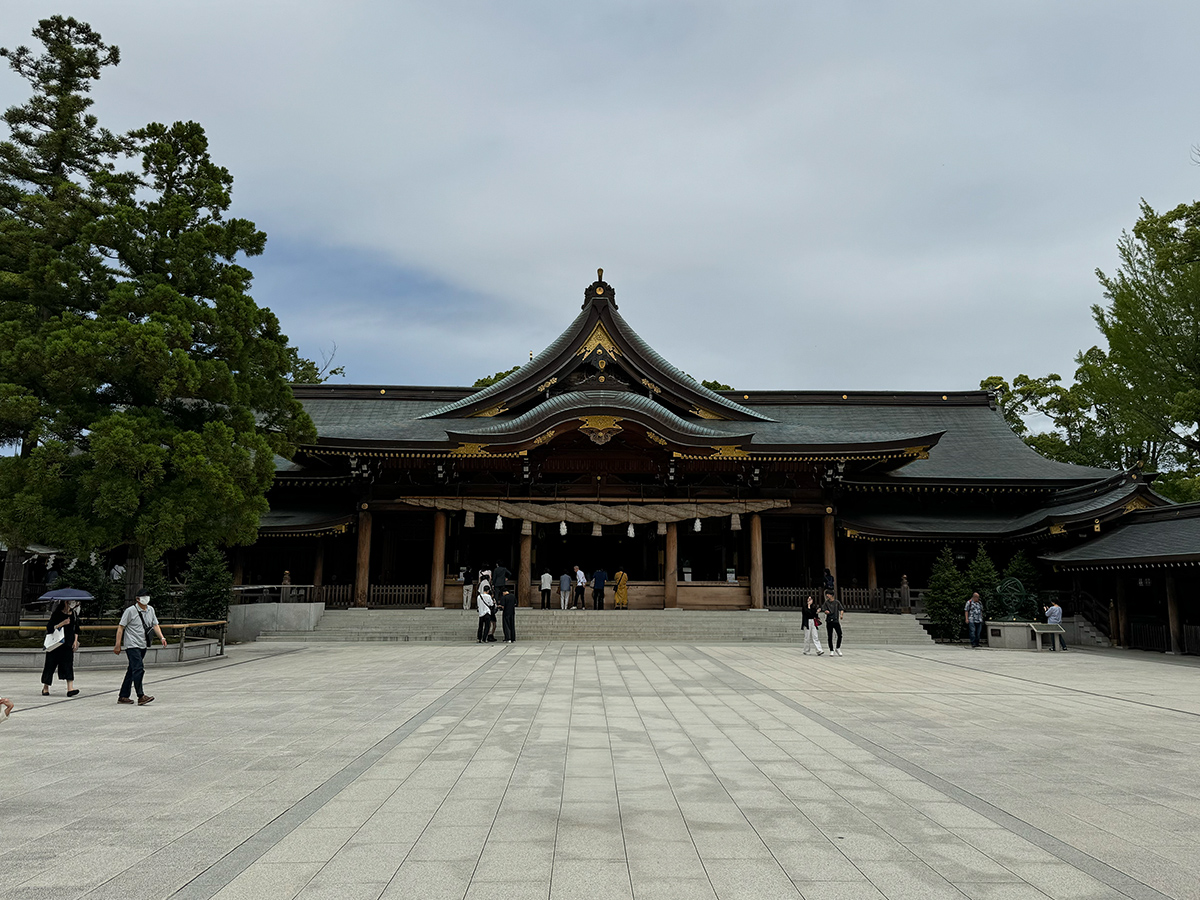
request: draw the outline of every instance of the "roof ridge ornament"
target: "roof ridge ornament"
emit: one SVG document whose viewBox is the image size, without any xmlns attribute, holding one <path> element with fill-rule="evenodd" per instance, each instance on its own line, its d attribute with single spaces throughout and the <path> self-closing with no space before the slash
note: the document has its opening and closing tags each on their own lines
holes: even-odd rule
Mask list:
<svg viewBox="0 0 1200 900">
<path fill-rule="evenodd" d="M 603 280 L 603 268 L 597 268 L 597 280 L 586 288 L 582 308 L 586 309 L 590 304 L 609 303 L 614 310 L 618 307 L 615 301 L 615 292 L 611 285 Z"/>
</svg>

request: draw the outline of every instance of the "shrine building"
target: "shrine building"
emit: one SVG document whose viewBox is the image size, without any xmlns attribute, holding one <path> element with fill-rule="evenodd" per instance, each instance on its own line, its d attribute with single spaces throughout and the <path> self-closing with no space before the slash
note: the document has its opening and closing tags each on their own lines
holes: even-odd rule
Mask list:
<svg viewBox="0 0 1200 900">
<path fill-rule="evenodd" d="M 1019 548 L 1034 556 L 1075 546 L 1137 510 L 1167 504 L 1136 474 L 1064 464 L 1042 458 L 1011 431 L 988 392 L 711 391 L 665 360 L 627 323 L 603 274 L 584 291 L 582 308 L 557 339 L 517 371 L 484 389 L 388 385 L 298 385 L 294 391 L 315 424 L 319 438 L 279 466 L 258 542 L 234 555 L 238 584 L 305 583 L 328 605 L 447 607 L 461 603 L 460 574 L 501 563 L 514 572 L 521 605 L 529 605 L 544 570 L 557 579 L 574 568 L 629 573 L 631 608 L 738 609 L 793 606 L 830 571 L 850 608 L 885 609 L 909 605 L 903 585 L 924 586 L 933 558 L 947 544 L 970 554 L 983 541 L 1000 566 Z"/>
</svg>

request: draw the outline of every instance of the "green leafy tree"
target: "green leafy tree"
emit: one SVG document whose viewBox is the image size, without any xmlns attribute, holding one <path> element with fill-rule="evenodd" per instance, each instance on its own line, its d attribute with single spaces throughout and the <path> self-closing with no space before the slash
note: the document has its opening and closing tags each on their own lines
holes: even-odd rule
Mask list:
<svg viewBox="0 0 1200 900">
<path fill-rule="evenodd" d="M 152 124 L 117 139 L 86 113 L 88 84 L 119 57 L 87 25 L 57 17 L 42 21 L 34 32 L 46 49 L 40 57 L 23 47 L 4 55 L 34 90 L 31 101 L 4 114 L 12 135 L 0 151 L 0 337 L 0 441 L 19 444 L 20 455 L 0 459 L 0 534 L 12 544 L 37 541 L 82 554 L 83 548 L 144 547 L 148 556 L 197 542 L 242 543 L 254 541 L 278 454 L 290 456 L 297 443 L 314 439 L 313 426 L 292 394 L 289 379 L 301 362 L 272 314 L 250 296 L 251 272 L 241 262 L 264 251 L 266 236 L 247 220 L 229 216 L 233 176 L 210 158 L 206 136 L 198 123 Z M 116 170 L 122 152 L 137 162 L 134 172 Z"/>
<path fill-rule="evenodd" d="M 732 386 L 715 380 L 704 380 L 700 382 L 702 386 L 713 391 L 731 391 L 733 390 Z"/>
<path fill-rule="evenodd" d="M 1025 551 L 1019 551 L 1014 554 L 1005 568 L 1003 574 L 1003 578 L 1015 578 L 1020 581 L 1027 592 L 1036 596 L 1041 580 L 1041 576 L 1037 568 L 1029 559 Z"/>
<path fill-rule="evenodd" d="M 961 635 L 963 628 L 963 608 L 969 593 L 964 575 L 956 563 L 952 549 L 946 545 L 932 567 L 928 586 L 923 601 L 934 637 L 943 640 L 953 640 Z"/>
<path fill-rule="evenodd" d="M 973 592 L 978 592 L 983 603 L 985 616 L 988 615 L 996 600 L 996 586 L 1000 579 L 999 573 L 983 545 L 979 544 L 975 555 L 969 564 L 965 573 L 965 578 L 968 595 Z"/>
<path fill-rule="evenodd" d="M 112 610 L 121 608 L 123 597 L 120 586 L 112 581 L 101 557 L 93 555 L 76 560 L 74 566 L 69 566 L 62 573 L 56 587 L 70 587 L 86 591 L 92 595 L 92 599 L 81 604 L 81 615 L 96 620 Z"/>
<path fill-rule="evenodd" d="M 507 370 L 498 372 L 490 376 L 483 377 L 476 380 L 472 386 L 479 389 L 491 386 L 521 368 L 519 365 Z"/>
<path fill-rule="evenodd" d="M 182 599 L 184 614 L 189 619 L 205 621 L 222 620 L 227 618 L 233 580 L 223 553 L 213 543 L 204 543 L 190 556 Z"/>
</svg>

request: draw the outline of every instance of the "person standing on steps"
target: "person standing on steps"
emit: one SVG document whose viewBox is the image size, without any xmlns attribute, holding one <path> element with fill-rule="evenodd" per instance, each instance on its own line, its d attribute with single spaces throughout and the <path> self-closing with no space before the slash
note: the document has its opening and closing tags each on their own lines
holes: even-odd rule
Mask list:
<svg viewBox="0 0 1200 900">
<path fill-rule="evenodd" d="M 819 634 L 820 621 L 817 606 L 813 596 L 809 593 L 802 611 L 803 615 L 802 626 L 805 632 L 803 655 L 808 655 L 814 645 L 818 656 L 823 655 Z"/>
<path fill-rule="evenodd" d="M 571 596 L 573 584 L 573 579 L 571 573 L 564 573 L 560 578 L 560 605 L 562 610 L 567 610 L 570 605 Z"/>
<path fill-rule="evenodd" d="M 596 610 L 604 610 L 604 603 L 605 587 L 608 576 L 606 571 L 601 567 L 594 572 L 593 579 L 593 608 Z"/>
<path fill-rule="evenodd" d="M 982 634 L 984 618 L 984 611 L 982 601 L 979 593 L 975 590 L 964 606 L 964 618 L 967 625 L 971 649 L 979 649 Z"/>
<path fill-rule="evenodd" d="M 143 692 L 144 657 L 149 647 L 151 630 L 156 634 L 164 648 L 167 644 L 154 611 L 150 604 L 150 595 L 143 591 L 136 596 L 135 604 L 126 609 L 121 618 L 116 633 L 114 654 L 126 653 L 128 667 L 120 689 L 117 702 L 121 704 L 133 704 L 130 694 L 131 686 L 138 695 L 137 705 L 145 705 L 153 701 L 154 697 Z"/>
<path fill-rule="evenodd" d="M 585 601 L 584 594 L 587 580 L 585 574 L 579 566 L 574 567 L 576 581 L 572 609 L 577 608 L 581 610 L 585 609 Z"/>
<path fill-rule="evenodd" d="M 541 608 L 545 610 L 550 609 L 551 597 L 553 585 L 553 577 L 550 573 L 548 567 L 543 573 L 540 580 L 541 600 Z"/>
<path fill-rule="evenodd" d="M 623 567 L 619 567 L 614 576 L 614 605 L 616 609 L 628 610 L 628 575 L 624 572 Z"/>
<path fill-rule="evenodd" d="M 79 646 L 80 623 L 77 611 L 79 601 L 63 600 L 56 605 L 47 623 L 46 631 L 48 635 L 59 629 L 63 629 L 63 642 L 56 648 L 46 652 L 41 682 L 43 696 L 49 695 L 55 671 L 58 671 L 59 678 L 67 683 L 67 697 L 73 697 L 81 693 L 73 686 L 74 674 L 73 669 L 74 655 Z"/>
<path fill-rule="evenodd" d="M 844 614 L 844 608 L 832 591 L 825 591 L 824 600 L 820 610 L 826 617 L 827 643 L 831 656 L 835 655 L 841 657 L 842 631 L 841 621 Z M 834 642 L 834 634 L 835 630 L 837 634 L 836 648 Z"/>
<path fill-rule="evenodd" d="M 507 584 L 511 572 L 505 568 L 502 563 L 497 562 L 492 572 L 492 582 L 494 590 L 494 598 L 498 600 Z"/>
<path fill-rule="evenodd" d="M 491 587 L 489 581 L 481 574 L 478 594 L 476 599 L 478 616 L 477 637 L 477 643 L 487 643 L 489 632 L 489 626 L 494 618 L 494 603 L 491 593 Z"/>
<path fill-rule="evenodd" d="M 515 643 L 515 611 L 517 603 L 517 595 L 512 586 L 506 586 L 500 594 L 502 609 L 504 639 L 506 643 Z"/>
</svg>

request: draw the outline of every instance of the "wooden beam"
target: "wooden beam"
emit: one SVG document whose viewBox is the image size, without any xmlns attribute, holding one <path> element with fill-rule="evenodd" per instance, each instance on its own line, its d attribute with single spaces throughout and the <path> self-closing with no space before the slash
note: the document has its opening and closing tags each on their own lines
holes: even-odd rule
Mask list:
<svg viewBox="0 0 1200 900">
<path fill-rule="evenodd" d="M 760 515 L 756 513 L 750 516 L 750 606 L 754 609 L 764 609 L 763 558 L 762 525 Z"/>
<path fill-rule="evenodd" d="M 1167 574 L 1165 578 L 1166 587 L 1167 607 L 1171 647 L 1170 652 L 1176 655 L 1181 655 L 1184 651 L 1183 626 L 1178 602 L 1176 581 L 1174 574 Z"/>
<path fill-rule="evenodd" d="M 372 529 L 372 515 L 370 511 L 362 510 L 358 513 L 358 536 L 354 599 L 354 606 L 359 607 L 367 607 L 368 601 Z"/>
<path fill-rule="evenodd" d="M 664 575 L 664 608 L 678 608 L 678 539 L 676 522 L 668 522 L 666 525 Z"/>
<path fill-rule="evenodd" d="M 430 606 L 436 608 L 442 608 L 444 604 L 446 530 L 447 532 L 447 517 L 445 512 L 441 510 L 435 510 L 433 520 L 433 548 L 430 581 Z"/>
</svg>

